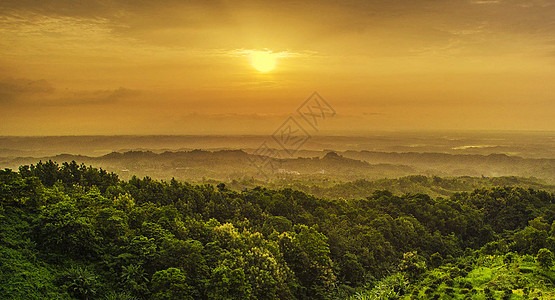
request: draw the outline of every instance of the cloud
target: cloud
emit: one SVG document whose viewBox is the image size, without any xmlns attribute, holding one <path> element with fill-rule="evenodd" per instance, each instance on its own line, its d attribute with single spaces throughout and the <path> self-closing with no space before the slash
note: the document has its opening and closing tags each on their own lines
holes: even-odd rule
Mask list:
<svg viewBox="0 0 555 300">
<path fill-rule="evenodd" d="M 249 120 L 274 120 L 278 119 L 278 120 L 287 118 L 290 114 L 280 113 L 201 113 L 193 112 L 191 113 L 187 113 L 182 117 L 187 119 L 194 118 L 200 118 L 218 120 L 234 119 Z"/>
<path fill-rule="evenodd" d="M 499 0 L 473 0 L 475 1 L 471 1 L 471 3 L 476 4 L 498 4 L 502 2 Z"/>
<path fill-rule="evenodd" d="M 52 94 L 55 90 L 50 83 L 45 80 L 16 79 L 5 79 L 0 81 L 0 103 L 12 101 L 24 96 Z"/>
<path fill-rule="evenodd" d="M 80 91 L 73 92 L 68 95 L 64 95 L 59 98 L 49 101 L 49 105 L 61 106 L 82 105 L 101 105 L 118 103 L 124 100 L 140 95 L 141 91 L 121 87 L 116 89 L 108 90 Z"/>
<path fill-rule="evenodd" d="M 116 89 L 90 90 L 92 91 L 80 90 L 69 91 L 67 90 L 57 90 L 47 80 L 17 79 L 5 79 L 0 81 L 0 104 L 18 105 L 23 104 L 30 104 L 36 106 L 62 106 L 85 105 L 96 105 L 117 103 L 140 95 L 141 91 L 120 87 Z"/>
<path fill-rule="evenodd" d="M 384 113 L 376 112 L 363 112 L 362 115 L 365 116 L 382 116 L 386 115 Z"/>
<path fill-rule="evenodd" d="M 55 47 L 63 43 L 65 48 L 75 48 L 76 53 L 97 51 L 96 55 L 128 55 L 128 51 L 134 51 L 152 46 L 162 47 L 151 51 L 157 55 L 169 50 L 163 47 L 184 49 L 227 49 L 267 47 L 271 49 L 290 49 L 294 51 L 313 50 L 321 53 L 336 52 L 351 54 L 368 54 L 376 56 L 409 56 L 421 53 L 421 49 L 433 48 L 439 50 L 465 47 L 468 43 L 479 52 L 491 48 L 487 41 L 507 38 L 501 34 L 514 33 L 524 33 L 548 38 L 555 29 L 552 20 L 555 6 L 551 5 L 549 0 L 476 0 L 454 1 L 418 0 L 346 0 L 269 1 L 262 3 L 250 0 L 227 1 L 223 0 L 160 1 L 104 0 L 77 1 L 65 0 L 49 1 L 29 0 L 4 0 L 0 6 L 0 15 L 5 15 L 4 21 L 0 18 L 0 33 L 10 37 L 1 30 L 12 25 L 5 22 L 18 23 L 14 30 L 27 36 L 42 35 L 46 45 Z M 27 51 L 44 48 L 33 45 L 27 47 Z M 452 33 L 462 33 L 454 38 Z M 480 31 L 473 30 L 481 25 Z M 39 16 L 46 16 L 47 22 Z"/>
</svg>

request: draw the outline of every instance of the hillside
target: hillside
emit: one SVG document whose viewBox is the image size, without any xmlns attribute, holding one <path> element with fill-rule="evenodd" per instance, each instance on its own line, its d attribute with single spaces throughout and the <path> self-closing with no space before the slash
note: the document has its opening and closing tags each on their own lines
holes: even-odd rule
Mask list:
<svg viewBox="0 0 555 300">
<path fill-rule="evenodd" d="M 480 188 L 471 192 L 456 193 L 447 198 L 432 198 L 424 194 L 395 195 L 385 190 L 375 192 L 362 199 L 325 199 L 287 188 L 275 190 L 258 187 L 237 192 L 223 185 L 193 185 L 176 181 L 157 181 L 150 178 L 121 180 L 115 174 L 74 163 L 57 164 L 48 162 L 19 168 L 19 172 L 0 170 L 0 298 L 120 299 L 333 299 L 369 297 L 373 299 L 384 293 L 411 298 L 417 294 L 423 298 L 442 299 L 472 293 L 474 298 L 515 299 L 527 291 L 530 296 L 549 299 L 554 285 L 551 264 L 555 250 L 555 194 L 543 191 L 513 187 Z"/>
<path fill-rule="evenodd" d="M 60 163 L 74 160 L 80 163 L 93 164 L 115 173 L 125 179 L 130 179 L 132 175 L 142 176 L 148 176 L 158 179 L 169 179 L 174 178 L 191 181 L 198 181 L 203 178 L 225 181 L 233 179 L 250 178 L 264 179 L 269 177 L 273 179 L 282 177 L 288 174 L 297 174 L 303 177 L 330 177 L 337 180 L 350 180 L 360 178 L 373 178 L 406 176 L 415 172 L 412 168 L 404 165 L 382 164 L 372 164 L 362 161 L 338 156 L 333 159 L 328 156 L 308 158 L 276 158 L 250 154 L 240 150 L 223 150 L 215 151 L 194 150 L 186 151 L 156 153 L 149 151 L 130 151 L 122 153 L 116 152 L 97 157 L 64 154 L 51 157 L 44 157 L 39 159 L 45 161 L 52 160 Z M 39 158 L 21 157 L 19 158 L 6 158 L 0 161 L 1 167 L 16 168 L 20 165 L 37 162 Z M 256 161 L 270 161 L 273 167 L 265 166 L 262 170 L 257 166 Z"/>
<path fill-rule="evenodd" d="M 95 165 L 117 174 L 122 178 L 128 180 L 133 175 L 169 180 L 173 178 L 194 182 L 201 182 L 205 180 L 228 181 L 249 179 L 274 182 L 281 180 L 296 181 L 311 185 L 328 186 L 327 182 L 335 183 L 360 180 L 375 180 L 387 178 L 391 179 L 411 175 L 419 175 L 443 177 L 493 177 L 512 176 L 530 178 L 536 178 L 539 183 L 555 184 L 555 159 L 547 159 L 525 158 L 500 154 L 478 155 L 468 155 L 437 153 L 395 153 L 360 151 L 320 151 L 302 152 L 312 156 L 294 157 L 286 155 L 277 155 L 273 157 L 252 154 L 242 150 L 193 150 L 189 151 L 165 151 L 161 152 L 141 151 L 113 152 L 99 157 L 67 154 L 37 158 L 33 157 L 8 157 L 0 158 L 0 167 L 9 168 L 16 168 L 20 165 L 33 163 L 39 160 L 45 161 L 52 160 L 60 163 L 74 160 L 89 165 Z"/>
</svg>

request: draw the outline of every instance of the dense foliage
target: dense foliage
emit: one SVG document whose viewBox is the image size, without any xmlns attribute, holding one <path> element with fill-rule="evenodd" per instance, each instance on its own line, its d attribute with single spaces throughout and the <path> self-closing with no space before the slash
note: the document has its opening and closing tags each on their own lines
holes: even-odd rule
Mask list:
<svg viewBox="0 0 555 300">
<path fill-rule="evenodd" d="M 363 179 L 344 182 L 336 182 L 335 180 L 310 178 L 301 178 L 292 175 L 268 182 L 245 179 L 241 180 L 232 180 L 227 184 L 231 189 L 241 190 L 245 188 L 253 188 L 260 185 L 274 189 L 279 189 L 287 187 L 323 198 L 364 198 L 378 190 L 387 190 L 396 195 L 413 194 L 426 194 L 433 198 L 442 197 L 449 197 L 456 193 L 465 192 L 471 192 L 477 189 L 504 186 L 522 187 L 555 192 L 555 185 L 546 184 L 536 178 L 527 178 L 511 176 L 497 177 L 471 177 L 467 176 L 455 177 L 444 177 L 417 175 L 412 175 L 391 179 L 385 178 L 374 180 Z M 209 183 L 218 184 L 219 182 L 212 180 L 202 183 Z"/>
<path fill-rule="evenodd" d="M 192 185 L 172 180 L 167 182 L 134 177 L 128 181 L 120 181 L 115 174 L 73 163 L 56 164 L 52 161 L 21 167 L 17 173 L 7 169 L 0 172 L 0 299 L 45 299 L 49 298 L 108 299 L 331 299 L 353 297 L 387 298 L 411 295 L 436 297 L 437 292 L 418 292 L 430 281 L 444 280 L 443 274 L 456 269 L 467 274 L 449 274 L 450 278 L 467 278 L 483 257 L 505 257 L 512 253 L 513 260 L 500 263 L 521 263 L 526 254 L 545 274 L 549 274 L 555 250 L 555 196 L 547 192 L 513 187 L 500 187 L 455 194 L 449 198 L 433 199 L 423 194 L 394 195 L 387 191 L 378 191 L 362 199 L 322 199 L 291 189 L 271 190 L 259 187 L 238 192 L 227 189 L 225 185 Z M 442 293 L 452 293 L 447 288 L 463 290 L 461 279 L 451 287 L 442 285 Z M 541 288 L 554 286 L 547 276 Z M 474 294 L 486 295 L 483 283 Z"/>
</svg>

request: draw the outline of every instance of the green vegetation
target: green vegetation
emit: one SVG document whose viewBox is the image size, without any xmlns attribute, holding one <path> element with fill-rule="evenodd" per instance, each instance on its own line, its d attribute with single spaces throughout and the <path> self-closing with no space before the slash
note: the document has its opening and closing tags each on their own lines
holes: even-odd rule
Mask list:
<svg viewBox="0 0 555 300">
<path fill-rule="evenodd" d="M 421 276 L 421 280 L 409 286 L 401 299 L 528 299 L 555 299 L 554 281 L 555 272 L 541 269 L 537 263 L 530 259 L 530 255 L 520 255 L 510 252 L 505 255 L 482 255 L 478 251 L 469 256 L 460 258 L 455 261 L 434 269 Z"/>
<path fill-rule="evenodd" d="M 387 190 L 395 195 L 414 194 L 426 194 L 433 198 L 440 197 L 449 197 L 456 193 L 465 191 L 470 192 L 480 188 L 490 188 L 502 186 L 511 186 L 544 190 L 555 193 L 555 186 L 546 184 L 538 179 L 509 176 L 501 177 L 472 177 L 466 176 L 451 178 L 446 178 L 434 176 L 411 175 L 392 179 L 383 178 L 370 181 L 365 179 L 338 183 L 329 179 L 303 178 L 296 176 L 289 176 L 269 182 L 250 180 L 233 180 L 227 184 L 231 189 L 241 190 L 262 185 L 273 189 L 290 188 L 302 191 L 306 193 L 325 198 L 364 198 L 376 191 Z M 217 180 L 209 182 L 217 184 Z"/>
<path fill-rule="evenodd" d="M 447 198 L 433 198 L 424 194 L 407 194 L 398 196 L 386 190 L 376 191 L 364 198 L 344 199 L 323 199 L 289 188 L 274 190 L 258 187 L 237 192 L 223 185 L 192 185 L 174 180 L 157 181 L 147 177 L 121 181 L 115 174 L 71 162 L 60 165 L 50 161 L 22 167 L 16 172 L 7 169 L 0 172 L 0 299 L 358 299 L 550 299 L 554 298 L 555 274 L 552 266 L 555 249 L 555 195 L 545 191 L 515 187 L 492 187 L 454 194 Z"/>
</svg>

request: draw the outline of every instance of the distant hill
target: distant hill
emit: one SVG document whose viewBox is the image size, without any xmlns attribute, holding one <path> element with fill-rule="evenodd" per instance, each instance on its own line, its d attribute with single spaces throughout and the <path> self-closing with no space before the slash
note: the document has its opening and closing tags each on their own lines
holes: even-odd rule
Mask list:
<svg viewBox="0 0 555 300">
<path fill-rule="evenodd" d="M 387 177 L 392 178 L 412 174 L 416 171 L 409 166 L 394 164 L 373 164 L 360 160 L 344 157 L 335 153 L 329 153 L 323 157 L 281 159 L 250 154 L 240 150 L 223 150 L 215 151 L 194 150 L 186 151 L 155 153 L 151 151 L 142 151 L 114 152 L 98 157 L 64 154 L 48 157 L 35 158 L 29 157 L 5 158 L 0 163 L 2 167 L 16 169 L 18 165 L 35 163 L 41 161 L 51 160 L 60 163 L 74 160 L 79 163 L 96 165 L 115 173 L 124 179 L 128 179 L 133 175 L 140 176 L 148 176 L 159 179 L 168 179 L 175 178 L 183 180 L 198 181 L 203 178 L 224 181 L 233 179 L 250 178 L 280 178 L 286 175 L 294 174 L 301 178 L 311 177 L 324 178 L 331 178 L 342 181 L 363 178 L 380 178 Z"/>
<path fill-rule="evenodd" d="M 394 152 L 352 151 L 345 151 L 340 154 L 346 157 L 359 160 L 374 164 L 386 163 L 387 164 L 397 164 L 408 165 L 416 169 L 418 173 L 430 175 L 445 176 L 488 176 L 486 177 L 507 176 L 536 177 L 555 184 L 555 159 L 546 159 L 524 158 L 517 156 L 511 156 L 504 154 L 495 154 L 483 155 L 471 154 L 420 153 L 412 152 L 399 153 Z"/>
<path fill-rule="evenodd" d="M 546 190 L 551 192 L 555 192 L 555 185 L 544 184 L 541 180 L 531 178 L 515 177 L 471 177 L 467 176 L 459 177 L 445 178 L 434 176 L 430 177 L 421 175 L 413 175 L 392 179 L 387 179 L 369 180 L 363 179 L 324 186 L 320 184 L 309 184 L 305 182 L 297 181 L 292 182 L 283 180 L 272 185 L 273 188 L 286 187 L 291 187 L 319 197 L 333 199 L 341 197 L 346 198 L 363 198 L 376 191 L 383 190 L 390 190 L 394 195 L 415 194 L 421 193 L 429 195 L 433 197 L 448 197 L 458 192 L 469 192 L 482 187 L 511 186 Z"/>
<path fill-rule="evenodd" d="M 54 156 L 32 157 L 0 158 L 0 167 L 16 169 L 19 165 L 35 163 L 39 161 L 53 160 L 60 163 L 74 160 L 79 163 L 92 164 L 116 173 L 123 179 L 128 179 L 135 175 L 140 177 L 149 176 L 158 179 L 169 179 L 173 178 L 196 182 L 203 180 L 227 181 L 248 179 L 277 181 L 281 180 L 306 182 L 311 185 L 329 186 L 333 183 L 390 178 L 396 178 L 413 175 L 448 177 L 503 177 L 510 176 L 536 178 L 538 183 L 555 184 L 555 159 L 545 159 L 525 158 L 500 154 L 478 155 L 436 153 L 352 151 L 310 151 L 311 157 L 288 157 L 278 158 L 252 154 L 242 150 L 222 150 L 210 151 L 197 149 L 186 151 L 166 151 L 158 153 L 153 151 L 136 151 L 114 152 L 97 157 L 80 155 L 62 154 Z M 426 191 L 434 195 L 435 191 Z"/>
</svg>

